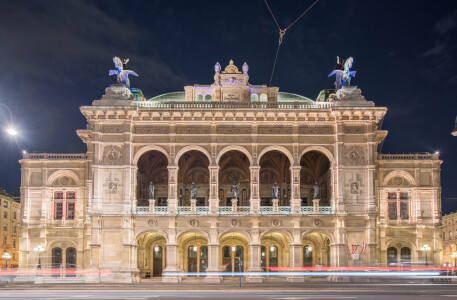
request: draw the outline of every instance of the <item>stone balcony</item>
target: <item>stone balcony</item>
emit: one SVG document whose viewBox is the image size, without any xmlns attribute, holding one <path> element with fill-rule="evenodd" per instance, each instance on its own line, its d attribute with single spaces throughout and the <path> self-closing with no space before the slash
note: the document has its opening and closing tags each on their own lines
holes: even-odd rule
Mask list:
<svg viewBox="0 0 457 300">
<path fill-rule="evenodd" d="M 176 215 L 210 215 L 210 211 L 208 206 L 198 206 L 194 207 L 188 206 L 179 206 L 176 211 Z M 248 206 L 239 206 L 235 208 L 231 206 L 220 206 L 217 215 L 252 215 L 251 208 Z M 290 206 L 280 206 L 276 208 L 269 206 L 261 206 L 259 210 L 259 215 L 292 215 L 292 210 Z M 136 215 L 169 215 L 168 206 L 158 207 L 140 206 L 136 208 Z M 300 206 L 300 215 L 323 214 L 334 214 L 334 209 L 330 206 L 321 206 L 317 207 L 309 206 Z"/>
<path fill-rule="evenodd" d="M 401 154 L 378 154 L 378 160 L 439 160 L 439 153 L 433 153 L 423 152 L 425 153 L 421 153 Z"/>
</svg>

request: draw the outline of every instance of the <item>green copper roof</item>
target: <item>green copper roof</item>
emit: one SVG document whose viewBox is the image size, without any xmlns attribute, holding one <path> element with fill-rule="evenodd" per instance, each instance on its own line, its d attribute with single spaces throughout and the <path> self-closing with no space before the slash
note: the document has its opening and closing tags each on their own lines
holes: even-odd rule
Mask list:
<svg viewBox="0 0 457 300">
<path fill-rule="evenodd" d="M 155 101 L 172 102 L 185 101 L 185 92 L 183 91 L 181 92 L 176 92 L 166 93 L 152 98 L 147 101 Z M 314 102 L 314 101 L 306 97 L 296 94 L 284 92 L 278 92 L 278 102 Z"/>
</svg>

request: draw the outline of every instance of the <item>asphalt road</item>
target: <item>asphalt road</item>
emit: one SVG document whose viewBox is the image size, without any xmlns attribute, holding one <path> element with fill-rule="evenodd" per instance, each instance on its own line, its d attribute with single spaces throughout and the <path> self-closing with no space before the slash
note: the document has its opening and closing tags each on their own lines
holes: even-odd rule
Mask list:
<svg viewBox="0 0 457 300">
<path fill-rule="evenodd" d="M 24 290 L 16 289 L 0 289 L 0 299 L 139 299 L 215 299 L 219 300 L 250 299 L 290 300 L 311 299 L 386 299 L 390 300 L 397 299 L 432 299 L 436 300 L 445 299 L 457 299 L 457 284 L 372 284 L 361 287 L 356 285 L 329 285 L 321 287 L 321 291 L 314 289 L 293 290 L 281 289 L 256 289 L 200 290 L 195 289 L 189 290 L 178 290 L 164 290 L 153 290 L 145 288 L 137 289 L 118 289 L 114 286 L 109 289 L 102 289 L 82 288 L 78 290 L 62 289 L 62 287 L 29 289 Z"/>
</svg>

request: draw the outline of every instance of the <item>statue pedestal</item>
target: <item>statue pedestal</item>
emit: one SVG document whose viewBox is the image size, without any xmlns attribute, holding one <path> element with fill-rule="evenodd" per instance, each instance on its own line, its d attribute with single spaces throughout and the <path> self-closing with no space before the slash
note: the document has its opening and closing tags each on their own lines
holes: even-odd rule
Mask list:
<svg viewBox="0 0 457 300">
<path fill-rule="evenodd" d="M 273 212 L 276 213 L 278 212 L 279 200 L 280 199 L 273 199 L 272 202 L 273 208 Z"/>
<path fill-rule="evenodd" d="M 155 199 L 150 199 L 148 200 L 149 202 L 149 212 L 152 213 L 154 212 L 156 201 Z"/>
<path fill-rule="evenodd" d="M 190 199 L 191 207 L 191 212 L 195 212 L 196 204 L 197 200 L 195 199 Z"/>
<path fill-rule="evenodd" d="M 313 199 L 312 202 L 313 200 L 313 205 L 314 211 L 315 213 L 319 213 L 319 203 L 320 199 Z"/>
<path fill-rule="evenodd" d="M 232 212 L 235 213 L 237 212 L 237 200 L 238 202 L 237 198 L 233 198 L 231 199 L 232 207 Z"/>
</svg>

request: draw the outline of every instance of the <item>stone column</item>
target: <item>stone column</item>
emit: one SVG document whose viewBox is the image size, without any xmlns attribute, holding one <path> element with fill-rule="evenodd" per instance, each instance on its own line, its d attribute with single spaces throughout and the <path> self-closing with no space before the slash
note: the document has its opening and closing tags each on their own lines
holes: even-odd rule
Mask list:
<svg viewBox="0 0 457 300">
<path fill-rule="evenodd" d="M 247 272 L 262 272 L 261 263 L 261 246 L 260 239 L 259 226 L 260 222 L 258 218 L 252 218 L 251 221 L 252 226 L 251 233 L 251 242 L 249 246 L 249 257 L 250 259 L 248 263 L 248 267 Z M 260 276 L 249 276 L 245 279 L 249 282 L 262 282 L 264 277 Z"/>
<path fill-rule="evenodd" d="M 300 190 L 300 169 L 301 169 L 300 165 L 294 165 L 290 168 L 291 174 L 291 197 L 290 201 L 291 211 L 292 214 L 300 214 L 301 199 Z"/>
<path fill-rule="evenodd" d="M 209 205 L 209 213 L 212 214 L 217 214 L 219 209 L 219 200 L 218 195 L 219 191 L 218 182 L 218 178 L 219 166 L 217 165 L 212 165 L 210 166 L 209 167 L 210 192 Z"/>
<path fill-rule="evenodd" d="M 217 231 L 218 222 L 216 218 L 210 220 L 210 228 L 208 248 L 208 267 L 206 271 L 207 273 L 214 272 L 218 272 L 220 271 L 219 267 L 220 263 L 219 245 L 218 236 L 218 229 Z M 222 280 L 222 276 L 207 276 L 204 280 L 205 282 L 216 283 L 220 283 Z"/>
<path fill-rule="evenodd" d="M 320 199 L 314 199 L 312 200 L 313 204 L 314 213 L 319 213 L 319 203 Z"/>
<path fill-rule="evenodd" d="M 238 200 L 237 198 L 233 198 L 231 199 L 232 207 L 232 213 L 235 213 L 233 214 L 237 213 L 237 204 Z"/>
<path fill-rule="evenodd" d="M 273 213 L 277 213 L 278 212 L 279 200 L 280 199 L 272 199 L 273 211 Z"/>
<path fill-rule="evenodd" d="M 260 167 L 258 166 L 252 166 L 251 165 L 250 170 L 251 196 L 250 203 L 251 213 L 254 214 L 259 214 L 260 206 L 260 199 L 259 190 L 260 186 L 259 183 L 259 179 Z"/>
<path fill-rule="evenodd" d="M 191 207 L 191 209 L 190 207 L 192 213 L 195 213 L 196 204 L 197 200 L 195 199 L 190 199 Z"/>
<path fill-rule="evenodd" d="M 176 224 L 174 220 L 170 220 L 167 226 L 171 229 L 168 232 L 168 242 L 166 245 L 165 263 L 165 267 L 162 273 L 174 273 L 179 272 L 178 263 L 178 246 L 176 238 Z M 162 282 L 176 283 L 181 281 L 181 277 L 177 276 L 162 276 Z"/>
<path fill-rule="evenodd" d="M 152 213 L 150 214 L 154 213 L 155 206 L 156 200 L 154 199 L 149 199 L 149 213 Z"/>
<path fill-rule="evenodd" d="M 302 244 L 291 244 L 290 247 L 290 267 L 301 267 L 302 265 Z M 304 277 L 298 276 L 290 276 L 286 279 L 290 282 L 305 282 Z"/>
<path fill-rule="evenodd" d="M 178 167 L 174 166 L 168 166 L 168 212 L 173 215 L 176 214 L 178 203 L 177 192 L 178 186 L 177 188 Z"/>
</svg>

